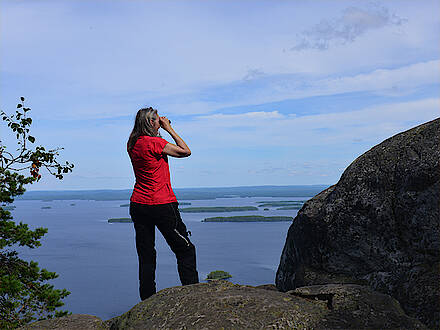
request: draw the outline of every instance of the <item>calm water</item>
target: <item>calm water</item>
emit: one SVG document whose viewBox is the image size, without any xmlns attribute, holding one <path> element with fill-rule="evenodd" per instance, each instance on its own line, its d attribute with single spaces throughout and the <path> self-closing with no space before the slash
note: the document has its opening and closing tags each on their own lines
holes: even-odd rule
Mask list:
<svg viewBox="0 0 440 330">
<path fill-rule="evenodd" d="M 14 203 L 17 207 L 13 212 L 14 220 L 28 223 L 30 228 L 45 227 L 49 230 L 42 240 L 42 246 L 36 249 L 19 248 L 21 258 L 38 261 L 41 268 L 56 272 L 61 276 L 52 282 L 56 288 L 66 288 L 72 293 L 64 300 L 65 304 L 64 308 L 72 312 L 96 315 L 105 320 L 123 313 L 139 302 L 138 289 L 138 264 L 135 246 L 133 225 L 128 223 L 109 224 L 106 219 L 114 217 L 128 217 L 128 207 L 120 207 L 125 201 L 18 201 Z M 277 215 L 296 216 L 297 210 L 278 211 L 273 208 L 265 212 L 261 208 L 257 211 L 217 213 L 181 213 L 183 220 L 192 234 L 191 239 L 196 247 L 199 277 L 202 282 L 208 273 L 214 270 L 224 270 L 232 275 L 231 282 L 242 284 L 255 285 L 274 283 L 275 274 L 290 222 L 262 223 L 202 223 L 203 218 L 215 216 L 252 215 Z M 180 285 L 175 257 L 160 233 L 156 230 L 157 267 L 156 274 L 157 289 Z M 305 200 L 309 198 L 289 197 L 278 198 L 264 197 L 230 198 L 210 200 L 192 200 L 190 206 L 182 205 L 181 208 L 203 206 L 257 206 L 257 202 L 267 200 Z M 51 206 L 50 210 L 41 208 Z"/>
</svg>

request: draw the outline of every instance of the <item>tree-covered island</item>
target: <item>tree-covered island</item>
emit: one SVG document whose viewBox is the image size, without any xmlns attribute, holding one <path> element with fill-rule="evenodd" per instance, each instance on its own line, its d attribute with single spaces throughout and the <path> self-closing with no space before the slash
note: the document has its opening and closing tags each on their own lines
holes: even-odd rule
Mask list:
<svg viewBox="0 0 440 330">
<path fill-rule="evenodd" d="M 250 215 L 248 216 L 241 216 L 219 217 L 214 217 L 206 218 L 201 222 L 276 222 L 289 221 L 293 221 L 293 217 L 283 216 L 264 216 L 254 215 Z"/>
<path fill-rule="evenodd" d="M 214 213 L 219 212 L 227 212 L 248 211 L 254 211 L 258 210 L 258 208 L 253 206 L 244 206 L 242 207 L 190 207 L 179 209 L 180 212 L 187 213 L 201 213 L 210 212 Z"/>
<path fill-rule="evenodd" d="M 232 277 L 229 273 L 221 270 L 215 270 L 217 271 L 213 271 L 208 274 L 206 279 L 204 280 L 211 281 L 225 279 L 225 280 Z"/>
<path fill-rule="evenodd" d="M 300 209 L 303 205 L 306 202 L 304 201 L 260 201 L 262 202 L 258 202 L 258 207 L 291 207 L 288 209 L 296 209 L 296 208 Z"/>
<path fill-rule="evenodd" d="M 109 220 L 108 218 L 108 223 L 130 223 L 132 222 L 131 218 L 110 218 Z"/>
<path fill-rule="evenodd" d="M 275 209 L 278 210 L 300 210 L 302 207 L 302 205 L 298 205 L 294 206 L 288 206 L 277 208 Z"/>
</svg>

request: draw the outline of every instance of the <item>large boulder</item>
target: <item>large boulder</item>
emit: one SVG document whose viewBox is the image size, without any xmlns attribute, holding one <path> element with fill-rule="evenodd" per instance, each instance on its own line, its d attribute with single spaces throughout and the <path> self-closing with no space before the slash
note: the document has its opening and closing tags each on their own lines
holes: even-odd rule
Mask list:
<svg viewBox="0 0 440 330">
<path fill-rule="evenodd" d="M 112 329 L 217 329 L 335 329 L 427 329 L 422 323 L 405 315 L 398 302 L 390 296 L 375 292 L 368 288 L 356 285 L 335 285 L 303 288 L 285 293 L 274 290 L 269 286 L 258 288 L 235 284 L 225 281 L 215 281 L 211 282 L 164 289 L 146 300 L 138 304 L 125 314 L 107 321 L 108 326 Z"/>
<path fill-rule="evenodd" d="M 408 315 L 417 317 L 431 327 L 439 328 L 440 302 L 440 211 L 440 119 L 436 119 L 389 138 L 357 158 L 344 172 L 337 184 L 328 188 L 307 202 L 298 213 L 289 229 L 276 277 L 276 287 L 283 292 L 307 285 L 329 283 L 366 283 L 374 289 L 392 296 L 398 300 Z"/>
<path fill-rule="evenodd" d="M 93 329 L 147 329 L 151 330 L 160 329 L 337 329 L 373 329 L 426 330 L 427 328 L 419 321 L 406 315 L 396 300 L 388 295 L 376 292 L 365 286 L 339 284 L 301 287 L 285 293 L 278 291 L 274 285 L 264 285 L 257 287 L 235 284 L 222 280 L 213 282 L 167 288 L 139 303 L 130 310 L 122 315 L 104 322 L 96 316 L 75 314 L 64 317 L 34 322 L 22 329 L 49 329 L 53 330 L 76 329 L 86 330 Z"/>
</svg>

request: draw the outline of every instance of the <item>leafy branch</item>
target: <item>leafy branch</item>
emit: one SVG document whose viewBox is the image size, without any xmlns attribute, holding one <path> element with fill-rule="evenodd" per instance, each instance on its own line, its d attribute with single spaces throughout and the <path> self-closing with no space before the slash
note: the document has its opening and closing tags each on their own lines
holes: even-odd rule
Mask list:
<svg viewBox="0 0 440 330">
<path fill-rule="evenodd" d="M 17 245 L 35 248 L 41 245 L 39 239 L 47 233 L 47 228 L 37 228 L 31 231 L 26 223 L 14 223 L 11 213 L 4 207 L 14 201 L 14 197 L 21 195 L 25 192 L 25 185 L 34 183 L 42 178 L 40 169 L 45 168 L 49 173 L 62 181 L 64 175 L 72 171 L 74 165 L 66 161 L 65 164 L 61 164 L 57 159 L 62 148 L 58 148 L 46 150 L 44 146 L 31 147 L 35 142 L 35 137 L 30 134 L 31 118 L 27 116 L 31 109 L 24 106 L 25 99 L 21 96 L 15 114 L 8 116 L 4 111 L 0 112 L 2 119 L 16 136 L 17 144 L 17 149 L 13 153 L 0 141 L 0 329 L 7 329 L 15 328 L 37 319 L 51 318 L 65 315 L 69 312 L 55 310 L 65 304 L 61 300 L 71 293 L 65 289 L 59 290 L 45 282 L 58 277 L 57 273 L 38 268 L 38 263 L 32 261 L 28 262 L 20 259 L 17 252 L 5 249 Z M 24 175 L 25 170 L 29 170 L 29 176 Z"/>
</svg>

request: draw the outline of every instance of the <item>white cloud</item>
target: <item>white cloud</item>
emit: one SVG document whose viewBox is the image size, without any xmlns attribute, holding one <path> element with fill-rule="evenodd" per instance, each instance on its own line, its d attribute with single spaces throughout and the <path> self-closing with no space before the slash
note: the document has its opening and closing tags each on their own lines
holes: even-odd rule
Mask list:
<svg viewBox="0 0 440 330">
<path fill-rule="evenodd" d="M 440 83 L 439 1 L 386 1 L 387 8 L 370 6 L 355 0 L 327 1 L 258 1 L 251 4 L 247 1 L 113 1 L 104 3 L 98 0 L 82 1 L 67 0 L 51 1 L 22 0 L 18 1 L 0 1 L 1 109 L 14 110 L 18 96 L 24 95 L 29 101 L 36 128 L 44 118 L 46 123 L 38 132 L 42 142 L 65 146 L 71 160 L 78 162 L 78 175 L 86 176 L 104 164 L 111 164 L 102 176 L 121 177 L 131 170 L 127 162 L 124 143 L 133 123 L 120 117 L 129 115 L 133 117 L 138 107 L 151 104 L 171 117 L 189 115 L 186 121 L 175 120 L 176 128 L 195 150 L 191 159 L 182 163 L 191 165 L 180 171 L 182 186 L 203 185 L 219 173 L 216 183 L 252 184 L 254 178 L 246 175 L 250 160 L 256 164 L 255 170 L 264 169 L 257 161 L 274 160 L 268 166 L 278 173 L 277 160 L 284 155 L 271 153 L 277 147 L 289 148 L 304 152 L 303 159 L 313 162 L 320 155 L 312 153 L 313 146 L 323 146 L 331 151 L 342 148 L 345 154 L 334 157 L 348 162 L 346 147 L 355 153 L 409 127 L 438 116 L 439 100 L 433 99 L 397 103 L 398 96 L 405 95 L 405 99 L 433 95 L 432 86 Z M 255 105 L 279 101 L 352 92 L 364 92 L 392 96 L 383 101 L 396 103 L 361 109 L 340 109 L 344 112 L 295 117 L 270 108 L 262 112 L 250 111 L 244 114 L 219 113 L 223 108 Z M 307 26 L 304 36 L 306 51 L 282 51 L 296 43 L 293 37 Z M 312 178 L 302 166 L 286 167 L 291 175 L 304 175 L 303 183 Z M 241 159 L 242 169 L 224 167 L 223 157 Z M 263 183 L 286 182 L 281 173 L 277 180 Z M 69 119 L 90 119 L 87 124 Z M 318 168 L 314 173 L 328 173 Z M 207 166 L 201 171 L 198 162 Z M 200 175 L 199 183 L 192 182 Z M 110 118 L 104 122 L 97 119 Z"/>
<path fill-rule="evenodd" d="M 181 131 L 201 148 L 207 148 L 211 145 L 221 148 L 233 145 L 235 141 L 240 141 L 240 144 L 250 148 L 276 146 L 300 146 L 327 145 L 337 147 L 357 142 L 370 143 L 377 143 L 392 135 L 421 123 L 440 117 L 440 99 L 429 98 L 421 100 L 381 105 L 337 113 L 301 116 L 283 115 L 276 111 L 259 113 L 251 112 L 239 115 L 231 114 L 217 114 L 209 116 L 201 116 L 194 122 L 179 124 Z"/>
<path fill-rule="evenodd" d="M 378 69 L 368 73 L 351 76 L 346 76 L 335 78 L 331 78 L 320 80 L 314 83 L 316 90 L 321 90 L 325 93 L 342 93 L 358 91 L 371 91 L 402 90 L 420 87 L 420 86 L 440 83 L 440 60 L 434 60 L 425 62 L 417 63 L 395 69 Z"/>
<path fill-rule="evenodd" d="M 215 123 L 217 125 L 225 125 L 229 127 L 238 126 L 251 126 L 268 120 L 277 119 L 281 119 L 285 117 L 277 111 L 266 112 L 262 111 L 263 112 L 250 112 L 239 114 L 216 114 L 204 116 L 200 116 L 199 120 Z"/>
<path fill-rule="evenodd" d="M 350 2 L 324 2 L 308 6 L 298 2 L 285 2 L 274 5 L 259 5 L 246 13 L 246 19 L 228 12 L 227 6 L 219 5 L 225 11 L 220 16 L 214 1 L 209 4 L 198 2 L 127 2 L 113 1 L 101 9 L 88 13 L 88 5 L 95 3 L 69 1 L 45 2 L 22 1 L 13 4 L 2 3 L 1 26 L 3 32 L 1 40 L 2 70 L 31 79 L 52 92 L 64 92 L 63 88 L 103 93 L 121 94 L 134 92 L 159 95 L 196 90 L 209 84 L 223 84 L 246 79 L 262 77 L 263 72 L 267 75 L 305 72 L 325 73 L 357 69 L 361 63 L 346 49 L 342 53 L 311 54 L 283 53 L 282 49 L 291 43 L 291 34 L 300 29 L 306 21 L 313 19 L 326 19 L 326 9 L 339 8 Z M 389 49 L 399 49 L 402 40 L 383 32 L 380 37 L 368 42 L 362 49 L 354 48 L 353 53 L 364 54 L 367 49 L 371 52 L 368 57 L 369 67 L 377 67 L 377 63 L 389 63 L 403 60 L 389 53 L 384 59 L 382 43 Z M 372 10 L 350 9 L 344 16 L 344 22 L 357 26 L 354 30 L 361 30 L 380 25 L 383 19 L 395 23 L 390 12 L 383 9 Z M 417 30 L 419 43 L 413 46 L 424 50 L 428 45 L 423 41 L 433 34 L 432 27 L 425 26 L 422 30 Z M 239 2 L 244 13 L 246 8 L 246 2 Z M 316 12 L 315 6 L 327 8 Z"/>
<path fill-rule="evenodd" d="M 110 102 L 105 97 L 101 101 L 93 100 L 88 100 L 89 104 L 84 100 L 74 102 L 62 106 L 70 110 L 63 112 L 57 106 L 56 111 L 49 111 L 42 115 L 51 118 L 104 118 L 134 114 L 137 108 L 146 105 L 155 107 L 168 115 L 198 115 L 207 114 L 223 108 L 255 105 L 286 100 L 355 92 L 370 92 L 383 95 L 393 96 L 408 95 L 425 86 L 440 84 L 440 59 L 413 64 L 393 69 L 378 69 L 361 74 L 336 76 L 321 78 L 311 75 L 286 75 L 282 77 L 272 77 L 265 75 L 258 85 L 250 88 L 241 86 L 237 87 L 235 82 L 228 89 L 240 88 L 243 92 L 237 94 L 232 100 L 223 90 L 229 85 L 220 85 L 217 100 L 213 101 L 205 101 L 198 99 L 204 96 L 204 89 L 169 97 L 163 97 L 158 101 L 150 101 L 147 95 L 142 103 L 131 102 Z M 42 108 L 47 108 L 32 102 L 35 109 Z M 217 87 L 212 86 L 210 92 L 214 96 Z"/>
<path fill-rule="evenodd" d="M 265 75 L 265 74 L 262 70 L 258 69 L 249 69 L 245 76 L 244 75 L 243 80 L 248 81 L 257 78 L 259 78 Z"/>
<path fill-rule="evenodd" d="M 342 14 L 339 18 L 330 20 L 323 19 L 311 28 L 302 32 L 298 36 L 300 40 L 291 50 L 297 51 L 307 49 L 327 50 L 332 45 L 342 45 L 353 42 L 360 36 L 371 30 L 382 28 L 386 26 L 399 25 L 403 24 L 406 20 L 389 11 L 386 7 L 375 5 L 364 9 L 357 7 L 349 7 L 343 10 Z"/>
<path fill-rule="evenodd" d="M 169 113 L 182 114 L 197 114 L 208 113 L 222 108 L 262 104 L 290 99 L 298 99 L 317 96 L 322 96 L 355 92 L 372 92 L 377 94 L 393 96 L 409 95 L 418 89 L 435 84 L 440 84 L 440 59 L 412 64 L 392 69 L 377 69 L 366 73 L 325 78 L 318 78 L 313 75 L 305 75 L 299 76 L 295 75 L 272 78 L 266 75 L 259 86 L 249 89 L 235 100 L 231 101 L 226 95 L 223 100 L 215 102 L 205 102 L 169 103 L 165 102 L 159 105 Z"/>
<path fill-rule="evenodd" d="M 282 100 L 290 97 L 292 99 L 323 95 L 328 95 L 355 92 L 373 92 L 384 93 L 388 91 L 406 93 L 410 93 L 415 89 L 423 86 L 440 83 L 440 60 L 434 60 L 430 61 L 417 63 L 393 69 L 377 69 L 371 72 L 353 75 L 354 76 L 342 76 L 298 82 L 296 78 L 289 81 L 285 81 L 281 84 L 274 83 L 271 90 L 267 89 L 267 95 L 261 95 L 265 98 L 264 102 L 270 102 Z M 262 103 L 263 99 L 257 101 Z"/>
</svg>

